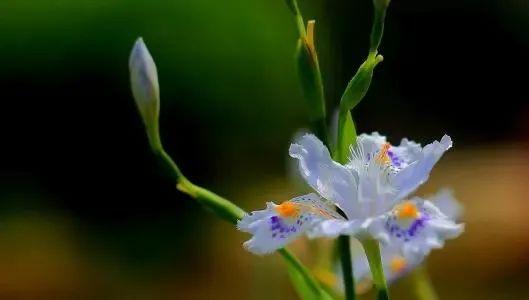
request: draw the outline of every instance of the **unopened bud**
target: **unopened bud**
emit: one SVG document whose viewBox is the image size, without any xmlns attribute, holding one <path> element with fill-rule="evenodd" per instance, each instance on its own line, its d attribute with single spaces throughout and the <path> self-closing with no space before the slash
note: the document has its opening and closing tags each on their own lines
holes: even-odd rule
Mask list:
<svg viewBox="0 0 529 300">
<path fill-rule="evenodd" d="M 155 63 L 142 38 L 138 38 L 135 43 L 131 52 L 129 62 L 129 68 L 132 92 L 137 106 L 147 130 L 149 141 L 153 150 L 161 149 L 161 145 L 158 130 L 158 121 L 160 105 L 159 88 L 157 70 Z"/>
</svg>

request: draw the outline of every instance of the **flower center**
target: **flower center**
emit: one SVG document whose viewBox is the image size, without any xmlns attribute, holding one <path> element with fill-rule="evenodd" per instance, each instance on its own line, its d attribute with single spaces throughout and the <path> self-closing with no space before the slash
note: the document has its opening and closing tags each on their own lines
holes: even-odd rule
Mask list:
<svg viewBox="0 0 529 300">
<path fill-rule="evenodd" d="M 396 215 L 398 219 L 405 220 L 412 220 L 417 219 L 420 215 L 419 211 L 417 207 L 414 203 L 410 201 L 406 201 L 398 206 L 395 210 Z"/>
<path fill-rule="evenodd" d="M 405 269 L 407 266 L 407 261 L 404 257 L 400 256 L 393 256 L 390 262 L 390 268 L 393 273 L 400 273 L 405 270 Z"/>
<path fill-rule="evenodd" d="M 391 214 L 386 221 L 385 227 L 389 234 L 405 241 L 406 242 L 413 238 L 421 232 L 429 218 L 429 216 L 427 212 L 418 208 L 414 202 L 410 201 L 407 201 L 398 205 L 393 209 Z"/>
<path fill-rule="evenodd" d="M 276 211 L 281 217 L 286 218 L 293 218 L 298 216 L 299 210 L 298 206 L 294 203 L 290 202 L 287 201 L 275 207 Z"/>
<path fill-rule="evenodd" d="M 387 143 L 385 143 L 381 148 L 379 152 L 375 158 L 376 162 L 377 162 L 382 165 L 386 165 L 390 163 L 391 161 L 391 159 L 388 154 L 391 144 Z"/>
</svg>

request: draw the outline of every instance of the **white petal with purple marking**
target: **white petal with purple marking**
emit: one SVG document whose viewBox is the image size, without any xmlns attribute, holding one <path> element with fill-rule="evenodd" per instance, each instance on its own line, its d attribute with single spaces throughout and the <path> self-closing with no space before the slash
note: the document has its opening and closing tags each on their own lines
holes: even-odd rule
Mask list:
<svg viewBox="0 0 529 300">
<path fill-rule="evenodd" d="M 253 234 L 252 238 L 244 243 L 244 247 L 250 252 L 261 255 L 271 253 L 278 249 L 283 247 L 299 237 L 309 229 L 323 220 L 344 220 L 340 215 L 336 213 L 330 205 L 314 193 L 297 197 L 278 205 L 268 201 L 266 209 L 253 212 L 247 215 L 240 220 L 237 225 L 238 229 Z"/>
</svg>

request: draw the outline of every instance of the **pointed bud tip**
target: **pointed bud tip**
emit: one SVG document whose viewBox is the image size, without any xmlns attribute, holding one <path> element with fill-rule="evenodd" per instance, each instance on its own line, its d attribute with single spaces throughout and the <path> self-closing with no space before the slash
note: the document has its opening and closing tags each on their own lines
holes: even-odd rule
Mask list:
<svg viewBox="0 0 529 300">
<path fill-rule="evenodd" d="M 135 41 L 133 48 L 133 51 L 139 51 L 141 49 L 147 49 L 147 48 L 142 37 L 138 37 Z"/>
<path fill-rule="evenodd" d="M 135 42 L 130 55 L 129 64 L 131 87 L 134 98 L 139 111 L 146 126 L 153 145 L 157 145 L 157 141 L 152 139 L 157 139 L 157 127 L 159 108 L 159 88 L 157 70 L 155 63 L 142 38 L 140 36 Z"/>
<path fill-rule="evenodd" d="M 142 37 L 138 37 L 140 38 L 137 38 L 134 44 L 130 55 L 129 62 L 129 67 L 132 68 L 134 64 L 145 63 L 146 61 L 150 64 L 154 64 L 154 62 L 150 53 Z"/>
</svg>

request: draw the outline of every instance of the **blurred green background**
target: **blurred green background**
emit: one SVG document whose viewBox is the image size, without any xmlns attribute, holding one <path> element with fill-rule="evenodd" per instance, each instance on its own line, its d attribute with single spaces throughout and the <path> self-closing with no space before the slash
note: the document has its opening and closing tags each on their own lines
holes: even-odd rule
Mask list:
<svg viewBox="0 0 529 300">
<path fill-rule="evenodd" d="M 293 59 L 296 40 L 295 23 L 282 0 L 221 1 L 205 0 L 144 1 L 134 0 L 37 0 L 27 1 L 5 0 L 0 3 L 0 84 L 2 100 L 0 170 L 0 299 L 296 299 L 278 256 L 259 258 L 244 251 L 240 244 L 248 237 L 204 211 L 194 202 L 174 189 L 174 185 L 151 154 L 128 86 L 128 54 L 135 39 L 142 35 L 158 65 L 162 98 L 161 131 L 166 147 L 190 179 L 228 197 L 247 210 L 261 209 L 265 201 L 284 201 L 299 192 L 287 154 L 289 142 L 308 122 Z M 390 7 L 381 52 L 386 58 L 376 71 L 371 91 L 354 113 L 359 132 L 380 131 L 395 143 L 405 136 L 425 143 L 449 133 L 456 144 L 434 171 L 431 180 L 418 194 L 434 193 L 438 187 L 450 186 L 466 208 L 467 232 L 457 240 L 448 242 L 444 250 L 434 252 L 427 264 L 442 299 L 528 299 L 529 236 L 527 232 L 529 181 L 527 76 L 529 41 L 529 2 L 522 0 L 456 0 L 438 1 L 394 0 Z M 316 18 L 316 42 L 322 66 L 330 115 L 348 81 L 367 52 L 372 10 L 370 0 L 299 0 L 306 19 Z M 317 264 L 312 245 L 301 240 L 292 247 L 309 266 Z M 392 288 L 396 299 L 410 299 L 405 281 Z"/>
</svg>

